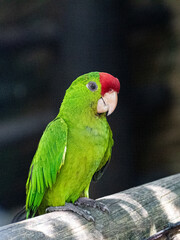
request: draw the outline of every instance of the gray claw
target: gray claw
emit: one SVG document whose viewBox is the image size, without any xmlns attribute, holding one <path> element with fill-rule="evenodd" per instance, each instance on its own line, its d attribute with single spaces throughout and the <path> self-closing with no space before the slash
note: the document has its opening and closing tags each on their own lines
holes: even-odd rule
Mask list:
<svg viewBox="0 0 180 240">
<path fill-rule="evenodd" d="M 93 217 L 89 214 L 92 214 L 87 210 L 81 208 L 71 203 L 65 203 L 65 205 L 63 206 L 59 206 L 53 207 L 53 206 L 46 208 L 46 213 L 48 213 L 56 211 L 71 211 L 79 215 L 80 216 L 84 217 L 87 221 L 93 221 L 93 222 L 95 221 Z"/>
<path fill-rule="evenodd" d="M 56 211 L 56 207 L 50 207 L 46 208 L 45 212 L 48 213 Z"/>
<path fill-rule="evenodd" d="M 110 212 L 109 208 L 105 205 L 103 209 L 103 211 L 108 213 L 109 215 L 110 213 Z"/>
<path fill-rule="evenodd" d="M 88 219 L 86 220 L 90 221 L 95 222 L 94 218 L 90 215 Z"/>
<path fill-rule="evenodd" d="M 109 208 L 104 204 L 100 202 L 95 203 L 97 204 L 97 208 L 104 212 L 107 212 L 109 215 L 110 211 Z"/>
<path fill-rule="evenodd" d="M 96 208 L 104 212 L 107 212 L 109 214 L 110 212 L 108 207 L 103 203 L 95 201 L 95 200 L 84 197 L 82 197 L 78 199 L 75 203 L 76 206 L 82 206 Z"/>
</svg>

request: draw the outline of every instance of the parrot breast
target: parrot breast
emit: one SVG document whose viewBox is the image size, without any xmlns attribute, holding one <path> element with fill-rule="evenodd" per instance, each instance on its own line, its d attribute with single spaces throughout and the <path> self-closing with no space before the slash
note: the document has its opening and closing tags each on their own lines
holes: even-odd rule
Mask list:
<svg viewBox="0 0 180 240">
<path fill-rule="evenodd" d="M 57 176 L 57 180 L 52 189 L 48 189 L 44 197 L 43 202 L 40 208 L 40 212 L 43 212 L 46 207 L 51 206 L 60 206 L 65 204 L 65 202 L 74 202 L 79 198 L 90 183 L 94 174 L 99 166 L 103 158 L 108 145 L 109 135 L 109 126 L 105 118 L 101 118 L 96 121 L 86 122 L 87 123 L 75 127 L 71 126 L 69 129 L 68 134 L 67 150 L 65 162 Z"/>
</svg>

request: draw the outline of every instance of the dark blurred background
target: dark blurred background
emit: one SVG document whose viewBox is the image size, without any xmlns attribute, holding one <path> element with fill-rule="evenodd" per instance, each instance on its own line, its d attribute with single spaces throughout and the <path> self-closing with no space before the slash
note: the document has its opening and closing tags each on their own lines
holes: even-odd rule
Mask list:
<svg viewBox="0 0 180 240">
<path fill-rule="evenodd" d="M 25 1 L 19 0 L 9 1 L 5 0 L 1 2 L 0 13 L 0 151 L 0 225 L 8 223 L 17 209 L 25 204 L 25 185 L 29 168 L 39 140 L 45 127 L 57 114 L 66 89 L 75 78 L 84 73 L 92 71 L 105 71 L 119 78 L 121 85 L 118 108 L 108 119 L 113 131 L 115 143 L 111 163 L 102 179 L 97 184 L 91 183 L 91 197 L 95 198 L 121 191 L 128 188 L 179 172 L 180 168 L 180 70 L 179 66 L 180 60 L 180 4 L 175 0 L 98 0 L 57 0 L 37 0 Z"/>
</svg>

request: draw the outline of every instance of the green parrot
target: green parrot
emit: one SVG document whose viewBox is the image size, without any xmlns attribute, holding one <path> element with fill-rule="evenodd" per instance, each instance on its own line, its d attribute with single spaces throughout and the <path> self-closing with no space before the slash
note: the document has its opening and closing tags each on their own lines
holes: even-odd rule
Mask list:
<svg viewBox="0 0 180 240">
<path fill-rule="evenodd" d="M 26 185 L 26 218 L 34 217 L 36 215 L 40 215 L 48 212 L 66 210 L 72 211 L 84 217 L 88 220 L 95 220 L 88 213 L 78 206 L 87 206 L 96 207 L 104 212 L 109 210 L 104 204 L 89 198 L 89 187 L 92 179 L 96 181 L 101 177 L 111 157 L 113 143 L 112 132 L 105 116 L 110 115 L 116 107 L 118 99 L 118 93 L 120 89 L 120 83 L 118 79 L 107 73 L 101 72 L 90 72 L 79 77 L 73 82 L 67 90 L 58 114 L 56 118 L 48 124 L 40 140 L 38 147 L 31 164 Z"/>
</svg>

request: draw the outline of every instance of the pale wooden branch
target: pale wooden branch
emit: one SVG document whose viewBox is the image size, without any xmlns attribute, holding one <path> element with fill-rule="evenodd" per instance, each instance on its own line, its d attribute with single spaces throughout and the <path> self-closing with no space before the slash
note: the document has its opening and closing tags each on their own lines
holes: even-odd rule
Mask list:
<svg viewBox="0 0 180 240">
<path fill-rule="evenodd" d="M 92 215 L 95 219 L 95 223 L 89 222 L 73 213 L 69 212 L 56 212 L 43 215 L 14 224 L 10 224 L 0 228 L 0 239 L 9 240 L 46 239 L 62 239 L 60 240 L 75 239 L 87 240 L 94 239 L 111 239 L 134 240 L 143 240 L 148 238 L 159 231 L 165 229 L 173 223 L 180 221 L 180 173 L 169 177 L 127 190 L 123 192 L 104 197 L 99 200 L 107 205 L 111 211 L 109 215 L 107 213 L 103 213 L 95 209 L 91 210 Z M 180 239 L 178 236 L 179 227 L 176 231 L 170 233 L 167 232 L 158 239 Z M 168 231 L 172 230 L 170 227 Z"/>
</svg>

